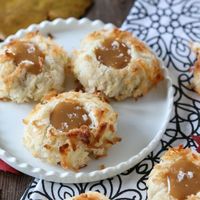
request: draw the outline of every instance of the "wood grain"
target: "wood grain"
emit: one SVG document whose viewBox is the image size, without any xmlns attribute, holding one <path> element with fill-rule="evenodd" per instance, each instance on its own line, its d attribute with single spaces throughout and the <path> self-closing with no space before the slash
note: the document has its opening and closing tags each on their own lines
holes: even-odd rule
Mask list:
<svg viewBox="0 0 200 200">
<path fill-rule="evenodd" d="M 120 27 L 122 23 L 125 19 L 133 3 L 133 0 L 95 0 L 93 5 L 92 6 L 87 12 L 86 17 L 90 18 L 91 20 L 98 19 L 99 19 L 106 23 L 110 22 L 116 25 L 116 26 Z M 26 189 L 33 179 L 32 177 L 25 175 L 21 174 L 19 175 L 7 174 L 9 173 L 0 172 L 0 200 L 19 200 Z"/>
<path fill-rule="evenodd" d="M 8 173 L 0 172 L 0 200 L 16 200 L 20 199 L 23 193 L 30 183 L 33 178 L 29 176 L 22 174 L 16 175 Z"/>
<path fill-rule="evenodd" d="M 111 22 L 112 23 L 119 27 L 120 27 L 123 22 L 128 14 L 131 7 L 133 3 L 133 0 L 96 0 L 93 5 L 91 9 L 89 11 L 86 16 L 92 20 L 99 19 L 100 19 L 105 23 Z"/>
</svg>

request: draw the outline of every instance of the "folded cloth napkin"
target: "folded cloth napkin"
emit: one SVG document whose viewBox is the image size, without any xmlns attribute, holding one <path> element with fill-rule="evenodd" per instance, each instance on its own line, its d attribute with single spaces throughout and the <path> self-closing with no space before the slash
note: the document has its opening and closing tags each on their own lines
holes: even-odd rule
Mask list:
<svg viewBox="0 0 200 200">
<path fill-rule="evenodd" d="M 7 164 L 1 160 L 0 161 L 0 171 L 9 172 L 15 174 L 19 174 L 19 172 L 13 168 L 11 167 Z"/>
<path fill-rule="evenodd" d="M 200 32 L 198 27 L 200 26 L 200 1 L 194 0 L 136 0 L 126 20 L 122 26 L 122 29 L 132 32 L 147 43 L 157 54 L 161 58 L 168 69 L 173 80 L 174 88 L 174 104 L 172 116 L 165 133 L 157 148 L 152 152 L 141 162 L 129 170 L 115 177 L 100 181 L 91 183 L 79 184 L 61 184 L 35 179 L 32 184 L 27 190 L 21 200 L 42 200 L 46 199 L 53 200 L 62 200 L 66 198 L 89 190 L 96 191 L 100 191 L 112 200 L 123 199 L 139 199 L 144 200 L 148 198 L 146 194 L 147 188 L 145 182 L 154 165 L 158 162 L 161 155 L 169 147 L 175 146 L 182 143 L 186 147 L 195 147 L 195 144 L 190 135 L 197 135 L 199 131 L 199 119 L 200 97 L 196 94 L 188 87 L 191 83 L 192 75 L 190 68 L 193 63 L 195 58 L 189 46 L 191 41 L 200 41 Z"/>
</svg>

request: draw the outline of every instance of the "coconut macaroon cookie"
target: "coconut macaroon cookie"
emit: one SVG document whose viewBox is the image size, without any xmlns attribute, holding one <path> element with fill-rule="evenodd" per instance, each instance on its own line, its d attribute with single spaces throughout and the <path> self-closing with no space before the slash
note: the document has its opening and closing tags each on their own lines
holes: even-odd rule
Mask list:
<svg viewBox="0 0 200 200">
<path fill-rule="evenodd" d="M 130 33 L 116 29 L 111 30 L 102 30 L 94 32 L 89 35 L 82 41 L 80 49 L 74 52 L 72 60 L 73 69 L 76 76 L 87 92 L 101 91 L 108 97 L 114 98 L 120 100 L 130 97 L 136 98 L 145 94 L 151 88 L 162 79 L 163 75 L 161 70 L 160 63 L 156 57 L 146 45 Z"/>
<path fill-rule="evenodd" d="M 193 76 L 194 74 L 193 82 L 193 86 L 195 91 L 199 94 L 200 94 L 200 43 L 193 43 L 192 47 L 193 51 L 197 54 L 197 59 L 194 65 L 194 71 Z"/>
<path fill-rule="evenodd" d="M 84 193 L 83 193 L 79 195 L 75 196 L 74 197 L 65 199 L 66 200 L 109 200 L 107 197 L 102 194 L 98 192 L 90 192 L 92 191 Z"/>
<path fill-rule="evenodd" d="M 95 159 L 106 155 L 109 147 L 121 140 L 116 134 L 117 113 L 115 113 L 110 105 L 102 100 L 96 95 L 92 94 L 77 92 L 67 92 L 51 98 L 44 102 L 38 104 L 24 121 L 25 125 L 24 143 L 28 150 L 35 156 L 53 164 L 59 164 L 64 168 L 75 170 L 77 170 L 87 165 L 89 160 L 95 158 Z"/>
<path fill-rule="evenodd" d="M 10 41 L 8 44 L 4 45 L 0 51 L 0 99 L 9 99 L 18 103 L 25 102 L 33 101 L 37 101 L 41 99 L 47 92 L 51 90 L 55 90 L 59 92 L 63 91 L 64 77 L 65 77 L 64 73 L 65 67 L 68 62 L 68 58 L 66 52 L 50 39 L 43 36 L 36 32 L 27 33 L 23 38 Z"/>
<path fill-rule="evenodd" d="M 149 176 L 149 180 L 147 181 L 148 191 L 148 199 L 151 200 L 199 200 L 200 198 L 200 157 L 197 153 L 193 153 L 190 148 L 184 149 L 181 145 L 177 148 L 172 148 L 167 151 L 161 158 L 161 162 L 157 165 L 154 168 L 151 172 Z"/>
</svg>

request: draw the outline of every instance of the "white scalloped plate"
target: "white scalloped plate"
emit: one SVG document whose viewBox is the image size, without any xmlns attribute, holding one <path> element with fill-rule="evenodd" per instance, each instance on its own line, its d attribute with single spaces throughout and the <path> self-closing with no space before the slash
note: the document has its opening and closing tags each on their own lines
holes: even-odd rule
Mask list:
<svg viewBox="0 0 200 200">
<path fill-rule="evenodd" d="M 32 105 L 26 104 L 22 104 L 18 105 L 10 102 L 0 102 L 0 158 L 18 170 L 29 175 L 47 180 L 57 182 L 68 183 L 89 182 L 107 178 L 120 173 L 130 168 L 139 162 L 155 148 L 162 136 L 166 128 L 172 108 L 173 98 L 173 91 L 171 81 L 165 68 L 163 68 L 165 79 L 161 82 L 146 95 L 137 101 L 129 100 L 113 103 L 114 109 L 119 113 L 118 132 L 122 139 L 122 140 L 119 144 L 115 145 L 110 149 L 107 157 L 98 160 L 90 161 L 88 166 L 76 173 L 62 169 L 58 166 L 52 166 L 41 161 L 31 156 L 31 154 L 24 148 L 22 143 L 23 129 L 22 119 L 30 112 Z M 6 42 L 13 38 L 17 38 L 22 36 L 27 32 L 38 30 L 44 34 L 50 33 L 53 35 L 56 42 L 70 52 L 75 48 L 79 47 L 80 40 L 90 32 L 104 28 L 108 28 L 109 29 L 115 27 L 111 24 L 105 24 L 98 20 L 92 21 L 85 19 L 77 20 L 73 18 L 66 19 L 68 20 L 57 19 L 52 22 L 45 21 L 37 25 L 31 25 L 25 30 L 18 31 L 14 36 L 10 36 L 5 42 Z M 98 167 L 103 164 L 104 164 L 106 168 L 102 170 Z"/>
</svg>

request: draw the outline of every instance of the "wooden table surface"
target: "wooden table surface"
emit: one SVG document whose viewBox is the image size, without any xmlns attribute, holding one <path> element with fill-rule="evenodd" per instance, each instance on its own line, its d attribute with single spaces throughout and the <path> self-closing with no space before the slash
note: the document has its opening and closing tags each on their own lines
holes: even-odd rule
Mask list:
<svg viewBox="0 0 200 200">
<path fill-rule="evenodd" d="M 85 16 L 91 19 L 91 20 L 98 19 L 102 20 L 104 22 L 110 22 L 120 27 L 122 23 L 128 14 L 129 11 L 133 3 L 133 0 L 94 0 L 94 4 L 92 6 L 87 12 Z M 0 200 L 19 200 L 27 187 L 29 186 L 33 179 L 32 177 L 23 174 L 17 175 L 15 175 L 3 172 L 0 172 Z"/>
</svg>

